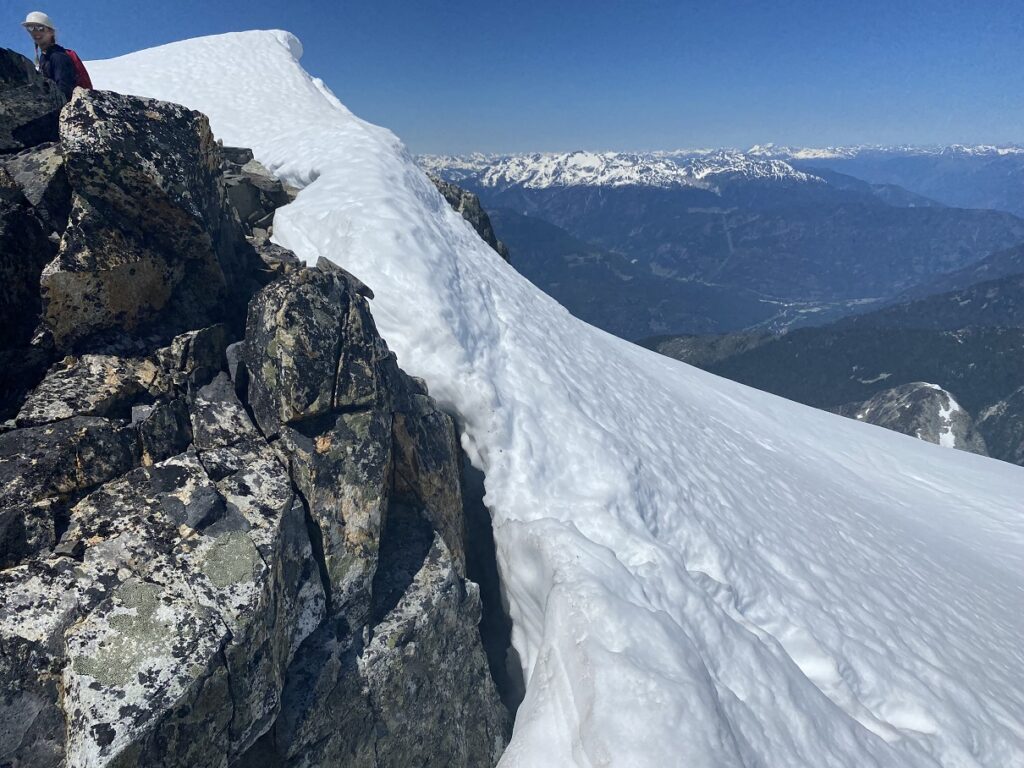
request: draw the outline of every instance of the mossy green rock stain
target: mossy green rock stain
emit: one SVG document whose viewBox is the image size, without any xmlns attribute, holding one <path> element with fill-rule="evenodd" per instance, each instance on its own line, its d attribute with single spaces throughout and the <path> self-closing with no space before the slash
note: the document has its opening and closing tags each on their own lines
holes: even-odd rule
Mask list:
<svg viewBox="0 0 1024 768">
<path fill-rule="evenodd" d="M 258 551 L 249 536 L 242 532 L 231 532 L 218 538 L 206 553 L 202 570 L 216 587 L 223 589 L 239 583 L 253 581 L 255 569 L 259 559 Z"/>
<path fill-rule="evenodd" d="M 89 657 L 78 657 L 73 660 L 73 668 L 77 673 L 91 676 L 103 685 L 112 686 L 123 686 L 130 682 L 143 665 L 145 659 L 166 654 L 174 633 L 173 618 L 168 614 L 165 619 L 156 617 L 163 588 L 157 585 L 144 582 L 127 582 L 116 591 L 114 598 L 123 608 L 134 610 L 134 613 L 116 613 L 109 616 L 108 621 L 110 628 L 118 633 L 103 641 L 96 653 Z"/>
</svg>

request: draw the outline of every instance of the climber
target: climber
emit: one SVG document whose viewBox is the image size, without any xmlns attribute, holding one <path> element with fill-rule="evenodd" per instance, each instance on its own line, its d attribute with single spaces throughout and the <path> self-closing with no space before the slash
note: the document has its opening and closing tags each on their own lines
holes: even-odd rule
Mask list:
<svg viewBox="0 0 1024 768">
<path fill-rule="evenodd" d="M 77 54 L 57 44 L 55 27 L 47 14 L 40 12 L 31 12 L 22 24 L 31 36 L 36 48 L 36 63 L 39 70 L 44 76 L 54 81 L 69 100 L 76 86 L 92 88 L 89 77 Z"/>
</svg>

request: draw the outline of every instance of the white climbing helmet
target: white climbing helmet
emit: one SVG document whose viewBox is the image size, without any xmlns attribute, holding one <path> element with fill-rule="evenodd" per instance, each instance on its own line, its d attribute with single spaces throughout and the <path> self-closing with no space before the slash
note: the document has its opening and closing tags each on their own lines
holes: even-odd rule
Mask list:
<svg viewBox="0 0 1024 768">
<path fill-rule="evenodd" d="M 28 14 L 24 22 L 22 22 L 22 26 L 25 27 L 36 25 L 45 26 L 52 30 L 55 30 L 55 26 L 49 16 L 41 12 L 35 11 Z"/>
</svg>

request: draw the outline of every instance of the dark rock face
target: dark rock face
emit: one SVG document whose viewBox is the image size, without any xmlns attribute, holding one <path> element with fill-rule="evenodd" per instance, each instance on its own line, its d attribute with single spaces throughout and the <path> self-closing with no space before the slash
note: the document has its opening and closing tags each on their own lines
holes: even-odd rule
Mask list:
<svg viewBox="0 0 1024 768">
<path fill-rule="evenodd" d="M 978 430 L 984 438 L 991 456 L 1008 462 L 1024 466 L 1024 387 L 1021 387 L 1007 398 L 982 412 L 978 419 Z"/>
<path fill-rule="evenodd" d="M 836 410 L 839 414 L 897 431 L 935 444 L 988 456 L 984 440 L 978 432 L 970 415 L 962 409 L 949 393 L 935 385 L 924 383 L 911 383 L 883 391 L 865 402 L 846 405 Z"/>
<path fill-rule="evenodd" d="M 273 216 L 276 209 L 290 203 L 298 192 L 287 187 L 254 158 L 250 149 L 226 147 L 223 150 L 225 187 L 228 200 L 238 214 L 245 234 L 264 242 L 272 231 Z"/>
<path fill-rule="evenodd" d="M 50 425 L 12 431 L 0 436 L 0 566 L 11 564 L 27 556 L 48 550 L 56 545 L 61 518 L 66 518 L 68 506 L 85 492 L 128 471 L 137 463 L 135 440 L 129 427 L 100 418 L 75 417 Z"/>
<path fill-rule="evenodd" d="M 72 191 L 64 167 L 63 155 L 58 143 L 47 143 L 24 151 L 4 159 L 2 163 L 15 182 L 20 186 L 27 200 L 50 232 L 63 233 L 70 215 Z"/>
<path fill-rule="evenodd" d="M 229 319 L 234 304 L 243 303 L 259 284 L 256 255 L 240 235 L 234 215 L 224 203 L 220 154 L 205 116 L 176 105 L 105 92 L 78 90 L 61 116 L 61 143 L 67 175 L 74 193 L 69 225 L 64 233 L 58 255 L 45 269 L 42 279 L 46 326 L 57 349 L 69 349 L 106 334 L 119 332 L 136 333 L 155 326 L 177 332 Z"/>
<path fill-rule="evenodd" d="M 277 435 L 306 508 L 314 549 L 319 551 L 330 619 L 308 638 L 285 684 L 284 711 L 271 735 L 249 757 L 269 765 L 409 765 L 429 763 L 443 753 L 451 765 L 487 765 L 495 763 L 508 736 L 509 719 L 489 675 L 478 632 L 479 600 L 475 585 L 465 581 L 464 532 L 457 445 L 451 418 L 441 414 L 415 381 L 402 374 L 376 334 L 361 284 L 339 269 L 302 270 L 266 288 L 251 303 L 244 360 L 249 376 L 249 402 L 264 434 Z M 479 715 L 454 734 L 438 723 L 453 711 L 473 711 Z M 437 685 L 438 674 L 450 676 L 450 685 Z"/>
<path fill-rule="evenodd" d="M 226 203 L 218 149 L 202 116 L 174 105 L 98 92 L 78 92 L 63 115 L 61 151 L 45 146 L 19 156 L 18 184 L 0 168 L 0 221 L 20 245 L 49 243 L 45 229 L 59 230 L 60 175 L 65 174 L 74 206 L 58 252 L 42 277 L 45 332 L 27 340 L 39 313 L 40 273 L 17 276 L 17 304 L 29 319 L 3 355 L 35 353 L 35 377 L 3 402 L 13 418 L 0 428 L 0 765 L 20 768 L 353 765 L 382 768 L 416 765 L 488 766 L 496 763 L 511 732 L 510 716 L 499 699 L 481 644 L 479 589 L 467 579 L 459 453 L 454 424 L 429 397 L 423 384 L 404 375 L 374 327 L 365 285 L 328 261 L 307 269 L 289 252 L 262 242 L 260 255 L 240 234 L 238 212 Z M 232 304 L 248 304 L 248 323 L 232 322 Z M 283 202 L 270 194 L 259 205 Z"/>
<path fill-rule="evenodd" d="M 59 113 L 65 102 L 64 96 L 53 83 L 38 73 L 30 60 L 14 51 L 0 48 L 0 101 L 3 105 L 0 115 L 0 153 L 15 152 L 44 142 L 56 140 Z"/>
<path fill-rule="evenodd" d="M 510 255 L 508 247 L 497 239 L 489 217 L 483 208 L 477 195 L 467 191 L 448 181 L 433 175 L 429 175 L 431 180 L 451 207 L 465 219 L 488 245 L 492 247 L 506 262 L 510 261 Z"/>
<path fill-rule="evenodd" d="M 0 167 L 0 349 L 26 346 L 38 320 L 40 309 L 38 284 L 42 270 L 54 253 L 54 247 L 46 235 L 45 226 L 8 172 Z"/>
<path fill-rule="evenodd" d="M 282 425 L 311 420 L 339 410 L 377 405 L 383 391 L 384 365 L 388 352 L 377 334 L 366 303 L 359 294 L 355 283 L 342 272 L 306 269 L 273 284 L 255 298 L 248 313 L 245 363 L 251 377 L 249 398 L 257 420 L 267 436 L 277 435 Z M 342 340 L 352 340 L 352 346 L 343 345 Z"/>
</svg>

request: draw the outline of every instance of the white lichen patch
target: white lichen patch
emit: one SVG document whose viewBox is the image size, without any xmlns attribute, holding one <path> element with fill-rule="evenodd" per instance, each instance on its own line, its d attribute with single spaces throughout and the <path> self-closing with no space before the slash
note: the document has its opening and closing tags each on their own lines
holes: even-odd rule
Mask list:
<svg viewBox="0 0 1024 768">
<path fill-rule="evenodd" d="M 69 721 L 68 764 L 88 768 L 108 765 L 128 746 L 145 740 L 145 735 L 182 699 L 187 698 L 215 663 L 229 633 L 213 612 L 199 605 L 191 590 L 183 582 L 160 584 L 133 578 L 116 589 L 108 600 L 68 632 L 66 640 L 69 663 L 64 671 L 65 709 Z"/>
</svg>

